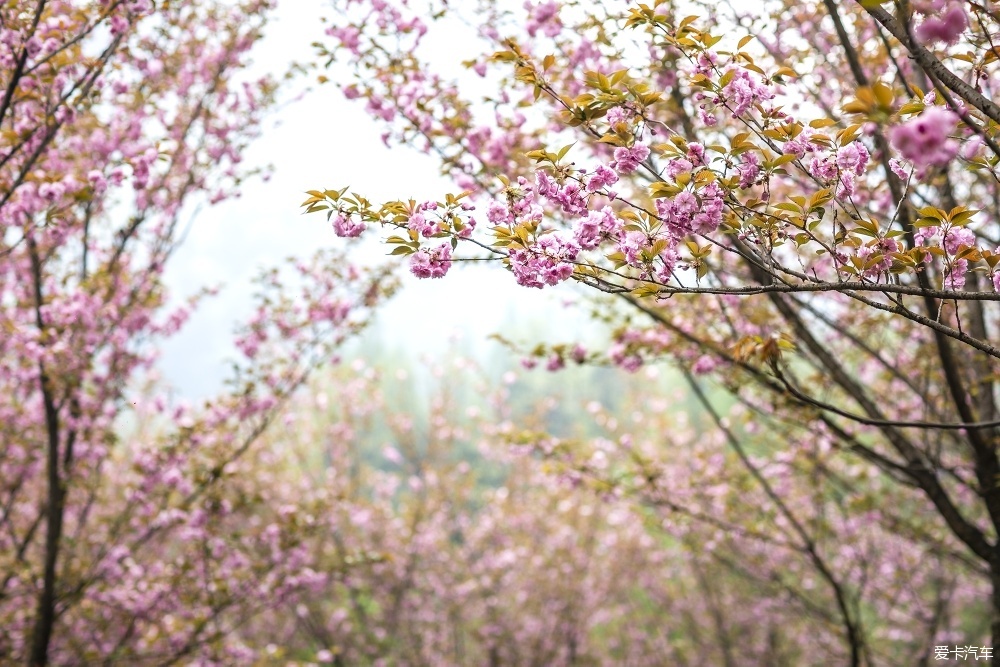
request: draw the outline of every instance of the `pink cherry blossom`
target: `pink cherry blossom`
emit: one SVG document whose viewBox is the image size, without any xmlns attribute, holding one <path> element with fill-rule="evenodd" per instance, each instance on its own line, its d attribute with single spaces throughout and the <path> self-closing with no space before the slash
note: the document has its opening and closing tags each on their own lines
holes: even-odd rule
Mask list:
<svg viewBox="0 0 1000 667">
<path fill-rule="evenodd" d="M 646 160 L 650 152 L 648 146 L 641 142 L 637 142 L 630 148 L 621 147 L 614 149 L 614 156 L 615 160 L 611 166 L 618 174 L 627 174 L 636 170 L 642 162 Z"/>
<path fill-rule="evenodd" d="M 449 243 L 444 243 L 431 249 L 421 249 L 411 255 L 410 260 L 410 271 L 416 278 L 440 278 L 446 275 L 452 264 L 452 251 Z"/>
<path fill-rule="evenodd" d="M 958 152 L 958 142 L 948 136 L 955 128 L 958 118 L 955 112 L 936 106 L 927 109 L 919 116 L 901 125 L 892 128 L 890 135 L 893 145 L 904 158 L 919 166 L 943 166 L 948 164 Z"/>
<path fill-rule="evenodd" d="M 944 8 L 940 8 L 932 15 L 928 15 L 915 27 L 915 34 L 918 39 L 929 44 L 936 42 L 943 42 L 949 44 L 955 44 L 968 26 L 968 17 L 961 1 L 953 1 L 947 3 Z"/>
<path fill-rule="evenodd" d="M 364 231 L 366 227 L 364 222 L 346 215 L 338 214 L 333 218 L 333 228 L 337 236 L 349 238 L 360 236 Z"/>
</svg>

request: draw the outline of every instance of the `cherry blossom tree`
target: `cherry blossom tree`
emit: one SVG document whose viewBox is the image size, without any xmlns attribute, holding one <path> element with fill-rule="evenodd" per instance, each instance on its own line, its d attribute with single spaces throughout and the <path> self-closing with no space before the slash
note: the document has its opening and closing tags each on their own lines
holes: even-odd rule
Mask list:
<svg viewBox="0 0 1000 667">
<path fill-rule="evenodd" d="M 632 371 L 663 358 L 676 364 L 715 440 L 714 454 L 739 464 L 743 476 L 725 475 L 720 489 L 705 488 L 704 468 L 665 473 L 669 456 L 697 457 L 698 446 L 604 452 L 615 464 L 605 469 L 535 436 L 534 447 L 586 478 L 656 508 L 674 532 L 684 516 L 718 529 L 714 538 L 688 543 L 697 564 L 717 557 L 734 577 L 754 581 L 758 627 L 767 627 L 777 587 L 823 637 L 818 665 L 835 656 L 853 665 L 894 663 L 901 656 L 928 661 L 938 644 L 1000 643 L 1000 502 L 995 334 L 1000 296 L 1000 185 L 997 102 L 1000 10 L 995 3 L 958 0 L 739 3 L 660 0 L 648 3 L 525 2 L 523 7 L 485 0 L 475 5 L 344 0 L 319 55 L 352 78 L 340 86 L 385 125 L 385 141 L 416 146 L 438 157 L 457 192 L 377 204 L 345 189 L 310 190 L 305 210 L 326 215 L 339 237 L 378 233 L 419 278 L 442 278 L 461 260 L 494 262 L 523 287 L 546 288 L 570 282 L 589 292 L 617 328 L 607 350 L 585 350 L 572 342 L 530 351 L 554 371 L 568 363 L 611 363 Z M 421 59 L 439 21 L 470 33 L 484 48 L 467 56 L 471 83 L 448 80 Z M 719 494 L 709 510 L 685 505 L 680 487 L 697 496 Z M 716 598 L 716 630 L 728 628 L 727 607 Z M 486 98 L 464 93 L 486 86 Z M 770 638 L 780 656 L 780 632 Z"/>
<path fill-rule="evenodd" d="M 167 313 L 163 271 L 178 243 L 180 225 L 200 202 L 224 200 L 254 171 L 240 162 L 275 95 L 271 79 L 251 80 L 244 71 L 273 5 L 270 1 L 190 2 L 39 0 L 2 4 L 0 23 L 0 403 L 0 662 L 43 664 L 242 662 L 247 649 L 231 629 L 319 577 L 304 567 L 303 535 L 291 497 L 275 507 L 280 491 L 242 494 L 230 477 L 284 402 L 314 365 L 331 357 L 333 348 L 364 324 L 369 310 L 392 286 L 384 274 L 352 268 L 340 253 L 326 253 L 261 276 L 256 315 L 236 339 L 244 359 L 235 365 L 229 390 L 200 408 L 185 407 L 144 391 L 160 340 L 178 330 L 203 293 Z"/>
<path fill-rule="evenodd" d="M 429 412 L 396 396 L 400 367 L 388 377 L 359 360 L 290 405 L 279 429 L 264 437 L 276 445 L 255 450 L 260 459 L 241 459 L 240 486 L 292 489 L 302 520 L 314 526 L 306 535 L 316 580 L 238 633 L 272 659 L 341 664 L 622 664 L 827 664 L 850 659 L 832 601 L 807 553 L 789 541 L 789 525 L 719 430 L 712 432 L 676 413 L 684 389 L 671 389 L 650 401 L 648 374 L 616 387 L 622 402 L 614 408 L 591 402 L 578 424 L 592 435 L 558 439 L 543 433 L 555 399 L 540 400 L 537 411 L 512 409 L 512 395 L 533 392 L 510 374 L 498 384 L 459 355 L 434 370 L 441 386 L 428 390 Z M 831 571 L 861 582 L 857 600 L 867 612 L 868 661 L 880 664 L 906 664 L 924 659 L 932 623 L 957 628 L 947 615 L 981 607 L 983 587 L 962 582 L 950 555 L 927 542 L 921 518 L 882 508 L 879 501 L 903 508 L 914 500 L 907 489 L 872 486 L 872 469 L 845 462 L 835 449 L 802 442 L 799 448 L 773 460 L 751 453 L 783 500 L 812 531 Z M 477 478 L 498 465 L 502 481 L 483 484 Z M 941 607 L 940 615 L 926 613 L 928 601 Z M 671 433 L 669 449 L 664 453 L 663 433 Z M 790 427 L 781 436 L 797 437 Z"/>
</svg>

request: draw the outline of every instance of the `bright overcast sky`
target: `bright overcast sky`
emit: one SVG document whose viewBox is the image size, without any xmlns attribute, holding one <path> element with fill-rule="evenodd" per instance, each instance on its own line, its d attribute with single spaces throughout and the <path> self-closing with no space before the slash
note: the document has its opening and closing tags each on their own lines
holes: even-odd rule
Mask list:
<svg viewBox="0 0 1000 667">
<path fill-rule="evenodd" d="M 381 129 L 366 116 L 361 105 L 344 99 L 337 87 L 327 84 L 277 112 L 272 124 L 247 155 L 250 164 L 274 164 L 274 176 L 267 182 L 247 182 L 242 198 L 204 209 L 194 221 L 166 276 L 174 298 L 190 295 L 205 285 L 225 284 L 220 295 L 205 302 L 182 332 L 166 344 L 160 365 L 168 382 L 185 398 L 198 399 L 216 390 L 225 374 L 225 359 L 237 356 L 230 342 L 234 325 L 250 313 L 251 279 L 260 266 L 274 266 L 290 255 L 307 256 L 316 249 L 341 242 L 320 215 L 301 216 L 298 207 L 305 189 L 350 186 L 376 202 L 394 198 L 437 199 L 450 189 L 432 158 L 402 146 L 389 150 L 380 142 Z M 527 290 L 517 286 L 510 275 L 497 268 L 464 267 L 441 280 L 418 281 L 409 277 L 401 294 L 380 312 L 376 336 L 400 345 L 411 342 L 423 353 L 440 354 L 446 351 L 448 334 L 459 329 L 470 341 L 484 340 L 489 333 L 523 329 L 524 322 L 544 323 L 566 340 L 581 323 L 574 311 L 553 306 L 574 295 L 570 289 Z M 313 56 L 310 43 L 323 38 L 319 17 L 330 12 L 321 0 L 283 0 L 255 57 L 257 71 L 282 72 L 292 60 L 307 61 Z M 447 43 L 448 50 L 432 56 L 459 59 L 453 34 Z M 385 252 L 381 246 L 373 246 L 372 254 Z"/>
</svg>

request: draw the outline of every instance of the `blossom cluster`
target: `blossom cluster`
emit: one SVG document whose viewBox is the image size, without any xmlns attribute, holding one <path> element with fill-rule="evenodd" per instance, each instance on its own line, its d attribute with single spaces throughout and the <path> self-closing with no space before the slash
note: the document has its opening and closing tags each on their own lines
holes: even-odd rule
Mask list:
<svg viewBox="0 0 1000 667">
<path fill-rule="evenodd" d="M 924 166 L 945 166 L 957 155 L 959 147 L 959 143 L 950 137 L 958 121 L 958 116 L 952 111 L 942 107 L 932 106 L 918 116 L 905 123 L 891 129 L 891 140 L 902 157 L 917 165 Z"/>
<path fill-rule="evenodd" d="M 930 44 L 941 42 L 951 45 L 955 44 L 968 26 L 968 17 L 963 2 L 956 0 L 921 0 L 914 3 L 914 9 L 923 15 L 923 20 L 915 27 L 915 35 L 922 41 Z"/>
</svg>

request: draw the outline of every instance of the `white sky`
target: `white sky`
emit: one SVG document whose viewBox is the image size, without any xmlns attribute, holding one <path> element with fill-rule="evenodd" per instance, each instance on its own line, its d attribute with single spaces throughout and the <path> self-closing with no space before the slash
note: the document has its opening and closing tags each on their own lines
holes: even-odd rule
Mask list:
<svg viewBox="0 0 1000 667">
<path fill-rule="evenodd" d="M 175 299 L 186 297 L 206 285 L 225 284 L 221 294 L 205 302 L 184 329 L 164 346 L 160 367 L 167 381 L 185 398 L 194 400 L 213 393 L 225 376 L 225 359 L 237 357 L 230 341 L 234 325 L 250 314 L 251 279 L 260 266 L 274 266 L 290 255 L 309 256 L 315 249 L 341 243 L 320 214 L 301 216 L 298 207 L 307 188 L 350 186 L 375 202 L 395 198 L 436 199 L 453 188 L 439 175 L 434 159 L 402 146 L 389 150 L 380 142 L 381 128 L 366 116 L 360 103 L 345 100 L 338 89 L 329 83 L 276 113 L 277 126 L 267 129 L 246 156 L 249 164 L 274 164 L 271 181 L 247 183 L 242 197 L 201 211 L 167 271 L 167 282 Z M 567 339 L 586 322 L 575 310 L 557 307 L 574 293 L 564 286 L 531 291 L 517 286 L 511 276 L 497 267 L 465 267 L 440 280 L 417 281 L 408 275 L 404 290 L 379 313 L 376 335 L 396 348 L 411 343 L 413 362 L 422 354 L 441 355 L 449 349 L 448 335 L 458 329 L 471 341 L 483 340 L 492 332 L 523 330 L 526 322 L 545 326 L 551 339 Z M 319 17 L 330 12 L 322 0 L 283 0 L 255 57 L 257 71 L 282 72 L 292 60 L 311 61 L 313 41 L 325 39 Z M 457 63 L 472 54 L 459 52 L 453 35 L 434 56 Z M 376 243 L 363 252 L 384 253 L 386 249 Z"/>
</svg>

